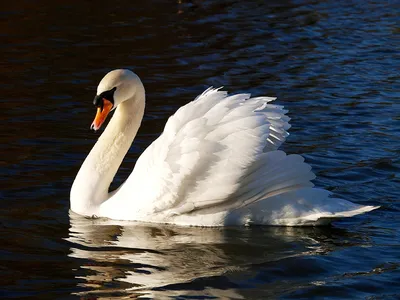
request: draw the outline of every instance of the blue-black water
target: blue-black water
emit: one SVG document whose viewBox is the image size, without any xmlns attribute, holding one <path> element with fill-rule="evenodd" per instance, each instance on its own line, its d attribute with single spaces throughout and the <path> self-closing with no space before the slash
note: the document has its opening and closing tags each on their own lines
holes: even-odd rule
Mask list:
<svg viewBox="0 0 400 300">
<path fill-rule="evenodd" d="M 2 2 L 1 19 L 1 121 L 0 132 L 1 192 L 1 299 L 137 299 L 198 299 L 339 298 L 396 299 L 400 298 L 400 68 L 400 6 L 398 1 L 152 1 L 87 2 L 83 1 L 15 1 Z M 168 116 L 209 86 L 224 86 L 226 90 L 279 97 L 277 102 L 290 110 L 291 134 L 283 147 L 286 152 L 303 154 L 318 176 L 314 184 L 332 191 L 334 195 L 357 203 L 382 206 L 378 211 L 336 222 L 329 228 L 249 228 L 209 229 L 125 224 L 103 220 L 89 220 L 69 214 L 69 190 L 78 168 L 99 135 L 88 130 L 95 113 L 92 101 L 98 82 L 107 71 L 119 67 L 131 68 L 141 76 L 147 91 L 146 116 L 139 133 L 117 177 L 115 187 L 126 178 L 140 154 L 162 130 Z"/>
</svg>

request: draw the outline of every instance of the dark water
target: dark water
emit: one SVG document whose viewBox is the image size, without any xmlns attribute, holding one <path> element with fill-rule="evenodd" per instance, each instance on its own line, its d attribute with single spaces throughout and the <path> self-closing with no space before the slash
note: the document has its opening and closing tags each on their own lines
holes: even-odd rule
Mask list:
<svg viewBox="0 0 400 300">
<path fill-rule="evenodd" d="M 400 298 L 400 49 L 400 3 L 396 1 L 155 1 L 119 1 L 100 4 L 81 1 L 16 1 L 2 2 L 1 19 L 1 124 L 0 129 L 1 207 L 1 297 L 12 299 L 128 299 L 198 299 L 339 298 L 396 299 Z M 69 214 L 69 190 L 76 172 L 98 136 L 88 129 L 95 112 L 91 103 L 98 82 L 107 71 L 121 67 L 131 68 L 141 76 L 147 91 L 147 113 L 140 133 L 118 175 L 116 186 L 128 175 L 140 153 L 162 130 L 168 116 L 209 86 L 223 86 L 229 91 L 274 96 L 291 111 L 291 135 L 283 148 L 286 152 L 303 154 L 318 176 L 315 183 L 341 197 L 361 204 L 382 205 L 378 211 L 337 222 L 330 228 L 255 228 L 209 229 L 124 224 L 105 220 L 89 220 Z"/>
</svg>

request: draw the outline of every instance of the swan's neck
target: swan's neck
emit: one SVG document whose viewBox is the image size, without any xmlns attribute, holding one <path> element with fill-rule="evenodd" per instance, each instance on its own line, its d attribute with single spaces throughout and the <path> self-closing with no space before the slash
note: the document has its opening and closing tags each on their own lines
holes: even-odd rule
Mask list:
<svg viewBox="0 0 400 300">
<path fill-rule="evenodd" d="M 117 108 L 107 127 L 94 146 L 82 165 L 76 177 L 71 190 L 71 210 L 82 215 L 97 215 L 100 204 L 109 198 L 108 189 L 123 159 L 130 147 L 136 135 L 141 123 L 144 114 L 145 102 L 144 90 L 139 93 L 137 92 L 135 97 L 120 104 Z"/>
</svg>

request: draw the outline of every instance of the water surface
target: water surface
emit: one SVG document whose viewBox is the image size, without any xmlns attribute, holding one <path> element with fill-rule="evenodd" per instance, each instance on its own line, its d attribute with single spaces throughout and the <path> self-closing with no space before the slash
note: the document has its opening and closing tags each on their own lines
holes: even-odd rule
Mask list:
<svg viewBox="0 0 400 300">
<path fill-rule="evenodd" d="M 400 25 L 398 1 L 163 1 L 145 2 L 117 1 L 109 6 L 79 1 L 44 1 L 40 3 L 16 0 L 4 3 L 0 18 L 2 31 L 0 84 L 2 109 L 0 133 L 1 203 L 1 298 L 6 299 L 136 299 L 193 299 L 342 298 L 395 299 L 400 298 L 400 191 L 400 75 Z M 107 71 L 120 67 L 131 68 L 141 76 L 147 92 L 146 116 L 141 129 L 112 186 L 118 186 L 128 175 L 140 153 L 160 134 L 168 117 L 209 86 L 224 86 L 227 91 L 279 97 L 277 102 L 290 110 L 292 129 L 283 150 L 304 155 L 317 174 L 316 185 L 332 191 L 334 195 L 361 204 L 382 206 L 378 211 L 337 222 L 329 228 L 247 228 L 209 229 L 122 223 L 108 220 L 89 220 L 69 213 L 69 190 L 78 168 L 98 137 L 88 129 L 95 114 L 92 102 L 98 82 Z"/>
</svg>

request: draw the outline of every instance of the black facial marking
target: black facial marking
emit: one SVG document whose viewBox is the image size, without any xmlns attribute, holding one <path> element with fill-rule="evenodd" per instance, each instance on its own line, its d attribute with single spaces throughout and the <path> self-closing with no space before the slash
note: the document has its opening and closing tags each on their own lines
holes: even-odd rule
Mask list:
<svg viewBox="0 0 400 300">
<path fill-rule="evenodd" d="M 96 95 L 93 101 L 93 103 L 96 107 L 100 107 L 102 112 L 104 103 L 103 104 L 103 99 L 107 99 L 108 100 L 114 105 L 114 93 L 116 89 L 116 87 L 115 87 L 110 90 L 102 92 L 100 95 Z"/>
</svg>

